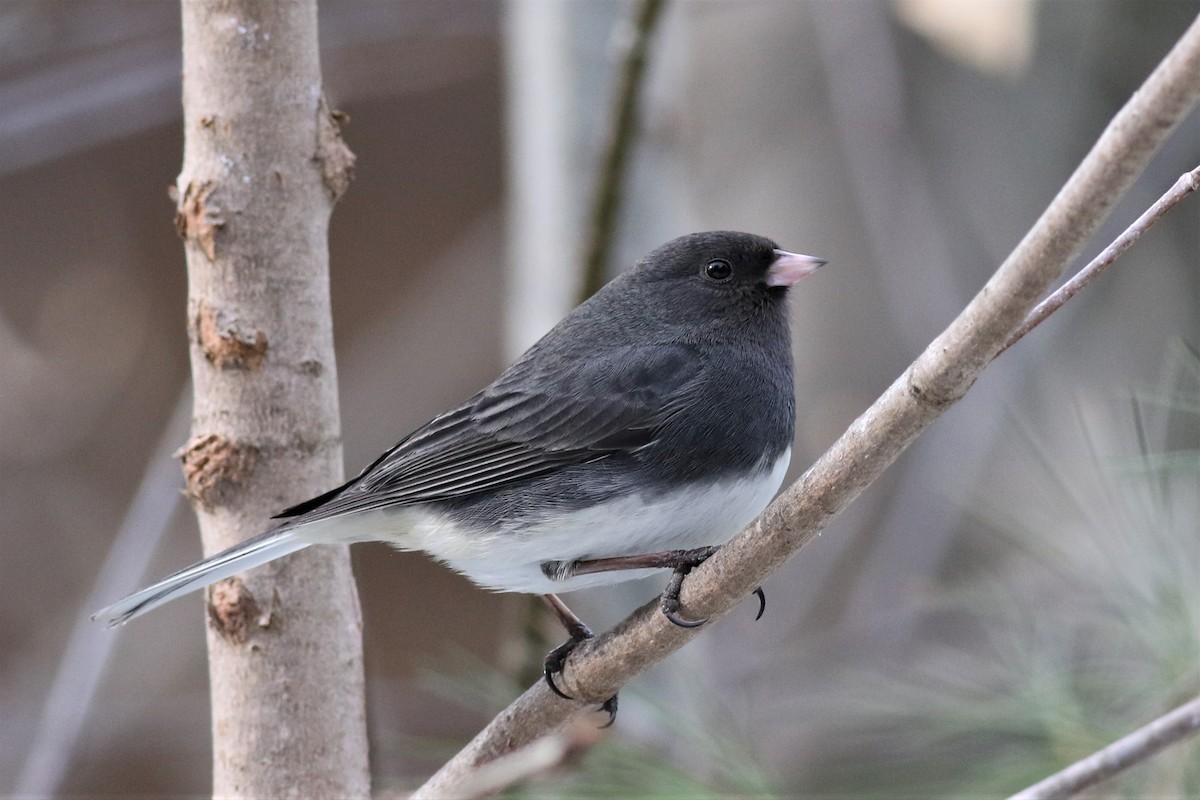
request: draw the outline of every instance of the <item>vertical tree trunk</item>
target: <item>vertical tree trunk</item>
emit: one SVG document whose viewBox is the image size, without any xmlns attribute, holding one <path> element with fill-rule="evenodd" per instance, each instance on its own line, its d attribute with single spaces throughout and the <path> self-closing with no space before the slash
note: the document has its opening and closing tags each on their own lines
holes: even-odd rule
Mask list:
<svg viewBox="0 0 1200 800">
<path fill-rule="evenodd" d="M 177 185 L 177 223 L 185 241 L 189 275 L 188 326 L 195 397 L 192 437 L 182 454 L 188 489 L 198 515 L 206 553 L 212 553 L 266 528 L 271 513 L 339 483 L 342 463 L 328 284 L 327 225 L 332 206 L 347 185 L 353 161 L 321 96 L 316 0 L 182 0 L 185 160 Z M 214 586 L 208 598 L 210 671 L 214 746 L 214 794 L 223 797 L 366 797 L 369 793 L 360 614 L 346 547 L 313 548 Z"/>
</svg>

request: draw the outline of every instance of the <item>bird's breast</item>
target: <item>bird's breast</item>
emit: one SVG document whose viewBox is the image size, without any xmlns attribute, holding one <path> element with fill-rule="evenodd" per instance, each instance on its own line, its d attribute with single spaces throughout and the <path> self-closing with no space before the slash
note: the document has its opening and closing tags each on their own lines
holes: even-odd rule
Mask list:
<svg viewBox="0 0 1200 800">
<path fill-rule="evenodd" d="M 551 594 L 630 580 L 652 574 L 653 570 L 611 572 L 580 576 L 561 581 L 550 580 L 542 573 L 541 565 L 549 560 L 567 562 L 723 544 L 757 516 L 771 500 L 781 484 L 790 459 L 790 447 L 769 461 L 765 459 L 743 476 L 685 485 L 661 491 L 646 489 L 583 508 L 549 513 L 519 522 L 503 522 L 491 527 L 455 524 L 455 535 L 448 537 L 447 520 L 432 520 L 420 547 L 487 589 Z"/>
</svg>

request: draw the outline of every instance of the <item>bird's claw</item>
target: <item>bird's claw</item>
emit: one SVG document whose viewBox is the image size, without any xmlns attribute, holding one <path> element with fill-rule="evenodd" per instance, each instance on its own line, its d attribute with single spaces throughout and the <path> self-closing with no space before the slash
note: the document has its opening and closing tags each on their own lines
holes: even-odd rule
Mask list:
<svg viewBox="0 0 1200 800">
<path fill-rule="evenodd" d="M 679 616 L 681 606 L 680 593 L 684 578 L 690 571 L 708 558 L 716 551 L 717 547 L 706 547 L 694 550 L 677 552 L 672 564 L 673 572 L 671 579 L 661 598 L 661 610 L 668 620 L 679 627 L 690 628 L 698 627 L 706 623 L 708 618 L 692 620 Z M 761 619 L 765 611 L 766 605 L 765 591 L 759 586 L 753 593 L 759 598 L 759 607 L 755 620 Z"/>
<path fill-rule="evenodd" d="M 693 628 L 701 626 L 707 622 L 709 618 L 704 618 L 697 620 L 692 620 L 681 617 L 678 612 L 681 607 L 679 595 L 682 580 L 685 574 L 677 571 L 673 575 L 671 580 L 661 599 L 661 610 L 665 617 L 675 625 L 685 628 Z"/>
<path fill-rule="evenodd" d="M 567 657 L 581 642 L 592 636 L 589 630 L 588 635 L 579 638 L 573 637 L 563 644 L 550 651 L 545 658 L 543 668 L 543 675 L 550 689 L 561 698 L 569 700 L 574 699 L 559 689 L 554 680 L 553 675 L 562 672 Z"/>
<path fill-rule="evenodd" d="M 599 710 L 607 712 L 609 717 L 607 722 L 600 726 L 601 729 L 611 727 L 615 722 L 618 706 L 618 695 L 614 694 L 600 705 Z"/>
<path fill-rule="evenodd" d="M 665 617 L 675 625 L 686 628 L 699 627 L 708 621 L 708 617 L 697 620 L 692 620 L 681 617 L 678 612 L 681 607 L 680 593 L 684 577 L 695 567 L 709 558 L 718 549 L 714 547 L 705 547 L 694 550 L 678 552 L 674 560 L 672 577 L 662 596 L 661 609 Z"/>
<path fill-rule="evenodd" d="M 595 635 L 585 626 L 564 643 L 548 653 L 543 664 L 543 674 L 547 684 L 552 691 L 561 698 L 568 700 L 575 699 L 562 691 L 556 684 L 553 676 L 563 671 L 567 657 L 581 643 Z M 618 695 L 614 694 L 600 705 L 600 710 L 607 712 L 609 716 L 608 721 L 600 727 L 607 728 L 614 724 L 616 717 L 618 705 Z"/>
</svg>

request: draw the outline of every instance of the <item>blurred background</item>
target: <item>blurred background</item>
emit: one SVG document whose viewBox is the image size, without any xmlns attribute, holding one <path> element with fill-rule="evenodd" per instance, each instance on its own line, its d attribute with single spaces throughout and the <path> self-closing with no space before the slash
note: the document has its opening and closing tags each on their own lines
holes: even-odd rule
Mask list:
<svg viewBox="0 0 1200 800">
<path fill-rule="evenodd" d="M 1011 351 L 872 488 L 767 583 L 768 613 L 755 624 L 753 600 L 624 690 L 619 724 L 569 773 L 549 777 L 526 794 L 952 797 L 1012 792 L 1200 693 L 1200 199 L 1192 198 L 1157 226 L 1104 277 Z M 187 440 L 185 265 L 166 192 L 181 167 L 179 17 L 176 3 L 10 0 L 0 5 L 0 763 L 0 795 L 203 795 L 211 788 L 203 603 L 192 596 L 117 631 L 94 630 L 86 616 L 97 607 L 200 556 L 199 540 L 172 452 Z M 611 266 L 614 273 L 675 234 L 714 228 L 748 229 L 832 263 L 792 294 L 799 420 L 791 480 L 818 456 L 958 312 L 1038 216 L 1113 115 L 1200 11 L 1195 0 L 857 0 L 841 2 L 669 2 L 652 41 L 641 114 Z M 358 157 L 357 178 L 333 215 L 330 259 L 347 472 L 354 473 L 415 426 L 478 389 L 576 302 L 587 214 L 633 4 L 626 2 L 323 2 L 320 23 L 326 92 L 352 120 L 344 136 Z M 360 544 L 353 553 L 363 604 L 375 791 L 387 795 L 414 786 L 522 689 L 543 652 L 525 598 L 487 594 L 421 556 Z M 1083 255 L 1093 256 L 1200 158 L 1200 118 L 1194 113 L 1168 142 Z M 1200 797 L 1200 749 L 1179 746 L 1106 790 L 1120 796 Z M 657 580 L 567 597 L 592 627 L 605 628 L 662 590 Z"/>
</svg>

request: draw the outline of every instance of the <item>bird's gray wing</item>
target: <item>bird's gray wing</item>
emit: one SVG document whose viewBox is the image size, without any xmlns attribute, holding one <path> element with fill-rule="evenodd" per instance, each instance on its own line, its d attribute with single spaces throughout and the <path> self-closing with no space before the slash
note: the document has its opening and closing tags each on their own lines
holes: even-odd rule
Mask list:
<svg viewBox="0 0 1200 800">
<path fill-rule="evenodd" d="M 575 359 L 542 359 L 517 363 L 485 390 L 413 432 L 346 485 L 282 512 L 279 517 L 297 517 L 296 522 L 309 522 L 360 511 L 460 497 L 512 485 L 566 465 L 584 463 L 650 445 L 664 422 L 698 395 L 704 376 L 704 361 L 697 349 L 681 344 L 612 347 L 594 356 Z"/>
</svg>

